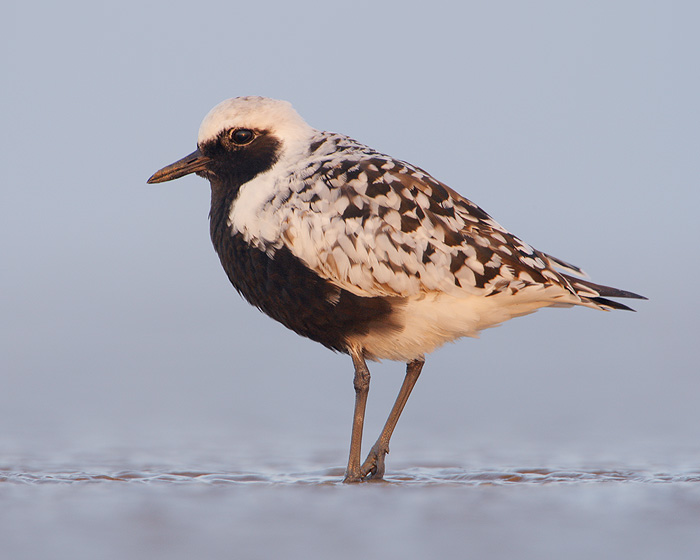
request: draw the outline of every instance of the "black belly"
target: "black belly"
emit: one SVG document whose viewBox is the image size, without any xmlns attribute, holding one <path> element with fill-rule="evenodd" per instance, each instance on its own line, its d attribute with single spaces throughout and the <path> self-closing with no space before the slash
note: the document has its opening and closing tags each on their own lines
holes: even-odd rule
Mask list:
<svg viewBox="0 0 700 560">
<path fill-rule="evenodd" d="M 392 320 L 392 307 L 400 304 L 398 298 L 360 297 L 338 287 L 315 274 L 285 247 L 278 249 L 271 258 L 265 252 L 247 245 L 240 234 L 232 234 L 228 227 L 217 228 L 212 224 L 212 240 L 225 270 L 232 284 L 247 301 L 298 334 L 316 341 L 333 350 L 348 353 L 348 336 L 372 333 L 388 335 L 399 328 Z"/>
</svg>

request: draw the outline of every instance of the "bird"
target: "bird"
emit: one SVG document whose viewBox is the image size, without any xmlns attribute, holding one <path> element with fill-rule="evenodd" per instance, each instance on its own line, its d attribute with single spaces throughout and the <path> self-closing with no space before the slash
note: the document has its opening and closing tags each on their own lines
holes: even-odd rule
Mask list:
<svg viewBox="0 0 700 560">
<path fill-rule="evenodd" d="M 289 329 L 332 350 L 349 355 L 353 363 L 355 399 L 349 456 L 343 482 L 352 483 L 383 480 L 391 436 L 423 367 L 425 356 L 444 344 L 465 337 L 475 337 L 483 330 L 545 307 L 583 306 L 601 310 L 634 310 L 609 298 L 647 299 L 639 294 L 590 282 L 580 268 L 531 247 L 500 225 L 484 210 L 419 167 L 377 151 L 345 135 L 314 129 L 285 101 L 256 96 L 230 98 L 215 106 L 204 118 L 198 131 L 197 150 L 152 174 L 149 184 L 173 180 L 193 173 L 208 180 L 211 186 L 210 233 L 213 246 L 232 285 L 248 302 Z M 381 433 L 363 462 L 361 452 L 363 427 L 370 382 L 367 361 L 395 360 L 407 364 L 404 381 Z"/>
</svg>

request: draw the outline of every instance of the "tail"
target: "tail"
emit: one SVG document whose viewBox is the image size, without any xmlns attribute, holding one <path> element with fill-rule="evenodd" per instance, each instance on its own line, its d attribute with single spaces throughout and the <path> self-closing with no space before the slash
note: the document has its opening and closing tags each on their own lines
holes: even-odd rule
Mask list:
<svg viewBox="0 0 700 560">
<path fill-rule="evenodd" d="M 607 299 L 608 297 L 617 298 L 625 298 L 647 300 L 646 297 L 632 292 L 597 284 L 565 274 L 560 275 L 567 280 L 577 295 L 587 302 L 592 302 L 598 307 L 605 310 L 615 309 L 620 310 L 635 311 L 635 310 L 623 304 Z"/>
</svg>

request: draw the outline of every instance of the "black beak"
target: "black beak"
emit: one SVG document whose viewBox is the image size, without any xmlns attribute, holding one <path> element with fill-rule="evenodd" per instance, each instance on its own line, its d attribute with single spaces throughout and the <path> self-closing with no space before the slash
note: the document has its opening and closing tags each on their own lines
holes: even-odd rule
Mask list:
<svg viewBox="0 0 700 560">
<path fill-rule="evenodd" d="M 147 183 L 151 184 L 164 182 L 176 179 L 187 175 L 193 173 L 206 170 L 208 164 L 211 160 L 209 157 L 205 156 L 198 149 L 181 159 L 157 171 L 148 179 Z"/>
</svg>

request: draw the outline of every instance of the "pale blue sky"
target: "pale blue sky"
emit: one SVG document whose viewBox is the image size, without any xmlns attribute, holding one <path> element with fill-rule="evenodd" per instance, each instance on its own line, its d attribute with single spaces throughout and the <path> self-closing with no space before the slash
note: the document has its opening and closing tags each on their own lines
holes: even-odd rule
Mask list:
<svg viewBox="0 0 700 560">
<path fill-rule="evenodd" d="M 0 442 L 54 436 L 60 441 L 174 441 L 211 438 L 212 445 L 242 445 L 252 425 L 263 446 L 291 440 L 308 449 L 348 445 L 353 398 L 351 361 L 292 334 L 245 303 L 229 285 L 208 239 L 209 186 L 196 176 L 163 185 L 145 185 L 150 173 L 193 150 L 200 121 L 213 105 L 228 97 L 253 94 L 288 99 L 314 127 L 346 133 L 380 150 L 419 165 L 478 204 L 511 231 L 538 248 L 584 268 L 595 281 L 646 294 L 650 302 L 633 302 L 639 313 L 600 313 L 585 309 L 544 311 L 484 333 L 480 340 L 464 340 L 431 355 L 395 436 L 393 457 L 401 453 L 400 441 L 425 446 L 438 456 L 447 447 L 486 441 L 496 447 L 518 442 L 590 442 L 604 446 L 676 444 L 694 445 L 700 436 L 698 327 L 699 153 L 698 6 L 692 2 L 302 2 L 273 4 L 244 2 L 125 2 L 109 6 L 86 2 L 14 3 L 5 22 L 2 119 L 3 187 L 0 193 L 0 234 L 3 262 L 0 277 Z M 368 431 L 375 432 L 387 412 L 404 371 L 401 364 L 374 365 Z M 431 447 L 435 433 L 445 436 Z"/>
</svg>

